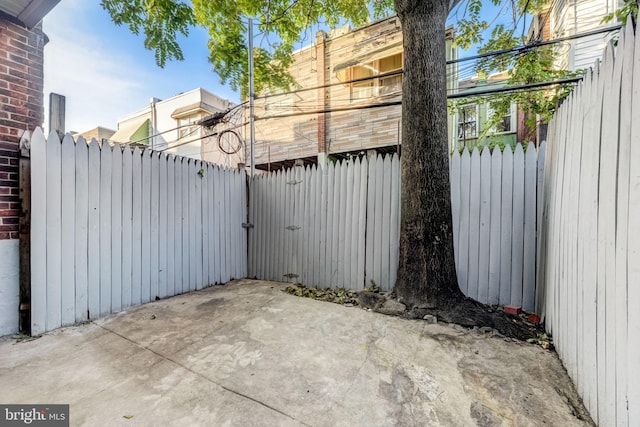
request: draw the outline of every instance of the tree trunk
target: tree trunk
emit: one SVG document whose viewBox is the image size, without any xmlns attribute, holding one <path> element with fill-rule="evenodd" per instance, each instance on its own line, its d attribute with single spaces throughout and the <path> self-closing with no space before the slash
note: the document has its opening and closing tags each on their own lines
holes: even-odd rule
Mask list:
<svg viewBox="0 0 640 427">
<path fill-rule="evenodd" d="M 450 2 L 441 0 L 396 0 L 396 9 L 402 25 L 404 43 L 404 64 L 402 118 L 402 175 L 400 253 L 398 277 L 394 292 L 408 307 L 448 307 L 464 298 L 457 284 L 454 256 L 449 173 L 447 119 L 445 45 L 445 25 Z"/>
</svg>

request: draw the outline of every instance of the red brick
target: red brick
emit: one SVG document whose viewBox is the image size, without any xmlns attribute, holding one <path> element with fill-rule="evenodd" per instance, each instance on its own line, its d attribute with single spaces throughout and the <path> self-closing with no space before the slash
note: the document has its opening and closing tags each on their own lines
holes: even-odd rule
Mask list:
<svg viewBox="0 0 640 427">
<path fill-rule="evenodd" d="M 6 225 L 18 225 L 19 223 L 19 218 L 17 217 L 5 217 L 1 218 L 3 224 Z"/>
<path fill-rule="evenodd" d="M 0 210 L 0 217 L 6 217 L 17 216 L 19 215 L 19 211 L 17 210 Z"/>
<path fill-rule="evenodd" d="M 518 315 L 522 312 L 521 308 L 522 307 L 509 305 L 504 307 L 503 310 L 506 314 L 508 314 L 516 316 Z"/>
<path fill-rule="evenodd" d="M 540 323 L 540 316 L 539 316 L 535 314 L 531 314 L 528 316 L 528 320 L 536 325 Z"/>
<path fill-rule="evenodd" d="M 0 232 L 0 240 L 6 240 L 11 239 L 11 233 L 4 232 Z"/>
</svg>

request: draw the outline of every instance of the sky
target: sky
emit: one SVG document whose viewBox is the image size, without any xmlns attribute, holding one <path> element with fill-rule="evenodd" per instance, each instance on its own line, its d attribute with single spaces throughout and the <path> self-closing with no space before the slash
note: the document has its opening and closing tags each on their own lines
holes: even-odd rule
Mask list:
<svg viewBox="0 0 640 427">
<path fill-rule="evenodd" d="M 235 103 L 240 101 L 240 93 L 220 83 L 219 77 L 212 71 L 207 59 L 208 52 L 206 31 L 200 28 L 193 28 L 188 37 L 179 40 L 185 56 L 185 61 L 170 61 L 163 70 L 156 65 L 153 52 L 143 47 L 144 37 L 131 34 L 128 27 L 118 27 L 112 22 L 108 13 L 101 8 L 99 0 L 62 0 L 44 19 L 44 30 L 50 41 L 45 47 L 44 80 L 45 108 L 45 129 L 48 125 L 48 101 L 50 91 L 66 96 L 66 131 L 84 132 L 99 126 L 116 129 L 118 118 L 146 107 L 152 97 L 163 99 L 201 87 Z M 473 49 L 468 52 L 460 52 L 461 58 L 476 53 Z M 497 12 L 495 8 L 489 12 L 495 17 Z M 448 23 L 456 20 L 451 16 Z"/>
<path fill-rule="evenodd" d="M 132 35 L 127 27 L 117 27 L 111 20 L 109 14 L 100 7 L 99 0 L 63 0 L 44 18 L 43 27 L 50 41 L 45 47 L 44 76 L 45 112 L 45 129 L 48 125 L 48 101 L 50 91 L 66 96 L 66 130 L 81 132 L 100 126 L 116 129 L 118 118 L 148 106 L 150 98 L 166 99 L 183 92 L 201 87 L 233 102 L 239 102 L 239 93 L 226 86 L 221 85 L 219 77 L 211 71 L 211 67 L 207 60 L 207 35 L 205 30 L 198 28 L 192 29 L 188 39 L 180 40 L 186 60 L 168 62 L 163 70 L 156 65 L 153 52 L 145 49 L 143 37 Z"/>
</svg>

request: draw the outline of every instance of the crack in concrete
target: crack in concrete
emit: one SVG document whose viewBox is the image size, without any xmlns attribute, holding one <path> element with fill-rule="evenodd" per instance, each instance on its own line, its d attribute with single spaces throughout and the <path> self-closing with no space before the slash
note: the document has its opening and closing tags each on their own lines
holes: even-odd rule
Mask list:
<svg viewBox="0 0 640 427">
<path fill-rule="evenodd" d="M 297 419 L 293 416 L 258 399 L 250 396 L 219 383 L 206 376 L 175 360 L 143 345 L 121 334 L 102 325 L 96 325 L 105 330 L 113 334 L 169 362 L 174 364 L 211 383 L 219 387 L 228 392 L 251 401 L 264 407 L 270 410 L 280 414 L 307 427 L 311 427 L 311 426 Z"/>
</svg>

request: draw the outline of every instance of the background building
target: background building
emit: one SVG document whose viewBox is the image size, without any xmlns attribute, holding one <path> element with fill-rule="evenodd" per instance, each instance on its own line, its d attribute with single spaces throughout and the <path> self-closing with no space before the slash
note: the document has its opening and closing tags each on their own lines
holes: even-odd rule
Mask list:
<svg viewBox="0 0 640 427">
<path fill-rule="evenodd" d="M 188 92 L 182 93 L 165 100 L 151 99 L 149 105 L 135 112 L 129 114 L 119 119 L 116 132 L 109 138 L 111 142 L 143 144 L 155 150 L 161 150 L 178 155 L 210 161 L 224 166 L 235 167 L 244 160 L 242 151 L 232 156 L 219 150 L 217 136 L 209 136 L 209 132 L 198 123 L 205 117 L 230 110 L 235 104 L 201 88 L 197 88 Z"/>
<path fill-rule="evenodd" d="M 309 163 L 328 158 L 346 158 L 372 150 L 385 153 L 401 151 L 401 119 L 403 40 L 399 18 L 394 16 L 353 30 L 346 26 L 327 32 L 317 32 L 315 43 L 294 53 L 294 60 L 289 70 L 295 81 L 295 86 L 291 92 L 279 94 L 264 93 L 257 97 L 255 106 L 256 124 L 256 142 L 255 151 L 256 167 L 260 169 L 274 169 L 292 165 L 297 158 Z M 449 28 L 446 33 L 448 60 L 457 58 L 457 49 L 452 46 L 453 29 Z M 452 90 L 457 84 L 456 66 L 451 66 L 447 74 L 448 87 Z M 455 125 L 453 116 L 448 130 L 452 136 Z"/>
</svg>

